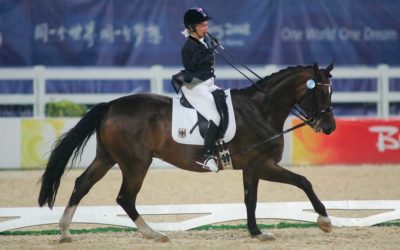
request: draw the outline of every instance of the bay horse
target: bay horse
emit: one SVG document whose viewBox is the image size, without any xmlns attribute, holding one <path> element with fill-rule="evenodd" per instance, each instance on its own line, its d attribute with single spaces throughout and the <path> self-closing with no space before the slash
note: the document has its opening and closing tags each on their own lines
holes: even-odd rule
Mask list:
<svg viewBox="0 0 400 250">
<path fill-rule="evenodd" d="M 47 203 L 51 209 L 55 201 L 61 178 L 71 157 L 73 162 L 79 156 L 92 134 L 96 132 L 97 144 L 95 157 L 87 169 L 76 179 L 73 191 L 60 221 L 61 235 L 60 242 L 68 242 L 72 240 L 69 229 L 74 213 L 80 201 L 101 178 L 117 163 L 122 172 L 123 180 L 116 202 L 123 208 L 145 238 L 161 241 L 169 241 L 165 234 L 155 231 L 145 222 L 136 209 L 136 198 L 153 158 L 159 158 L 181 169 L 200 172 L 208 172 L 193 162 L 202 160 L 202 146 L 185 145 L 174 142 L 171 133 L 172 101 L 171 97 L 147 93 L 139 93 L 116 99 L 107 103 L 98 104 L 88 111 L 74 127 L 59 138 L 51 152 L 45 171 L 41 179 L 41 188 L 38 200 L 40 207 Z M 315 121 L 312 126 L 315 131 L 329 134 L 335 130 L 336 126 L 331 107 L 331 96 L 332 92 L 330 80 L 333 63 L 326 68 L 321 68 L 315 65 L 290 67 L 259 80 L 255 85 L 241 89 L 232 89 L 231 94 L 237 127 L 236 135 L 228 145 L 230 152 L 240 151 L 247 146 L 257 144 L 261 139 L 271 137 L 283 131 L 284 122 L 296 104 L 302 108 L 305 113 Z M 278 138 L 246 152 L 233 155 L 232 160 L 235 169 L 241 169 L 243 174 L 244 200 L 247 211 L 247 225 L 250 236 L 265 240 L 272 240 L 276 237 L 269 233 L 262 233 L 257 226 L 255 215 L 259 179 L 293 185 L 305 192 L 319 216 L 317 222 L 320 228 L 325 232 L 331 232 L 331 223 L 325 208 L 313 190 L 312 185 L 305 177 L 292 172 L 278 165 L 282 157 L 284 144 L 283 135 Z M 311 79 L 317 83 L 313 89 L 307 88 L 306 82 Z"/>
</svg>

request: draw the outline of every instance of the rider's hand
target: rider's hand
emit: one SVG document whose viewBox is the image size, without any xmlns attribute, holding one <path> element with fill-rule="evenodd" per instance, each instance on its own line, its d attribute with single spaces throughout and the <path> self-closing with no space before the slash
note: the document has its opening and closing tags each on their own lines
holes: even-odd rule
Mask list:
<svg viewBox="0 0 400 250">
<path fill-rule="evenodd" d="M 215 38 L 214 37 L 211 39 L 211 43 L 212 49 L 217 49 L 215 48 L 219 47 L 219 41 Z"/>
<path fill-rule="evenodd" d="M 207 33 L 208 37 L 210 41 L 211 48 L 209 48 L 215 50 L 216 48 L 220 46 L 219 41 L 218 42 L 217 38 L 214 37 Z"/>
</svg>

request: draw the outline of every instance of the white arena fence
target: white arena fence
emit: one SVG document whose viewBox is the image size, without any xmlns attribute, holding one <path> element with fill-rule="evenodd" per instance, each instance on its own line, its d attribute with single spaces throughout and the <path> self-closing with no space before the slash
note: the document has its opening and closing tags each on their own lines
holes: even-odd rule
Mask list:
<svg viewBox="0 0 400 250">
<path fill-rule="evenodd" d="M 0 94 L 0 105 L 20 104 L 33 105 L 33 111 L 34 117 L 45 117 L 45 103 L 59 101 L 67 99 L 76 103 L 89 104 L 93 104 L 112 100 L 128 93 L 112 94 L 51 94 L 45 92 L 46 81 L 53 80 L 148 80 L 150 85 L 150 92 L 154 93 L 172 95 L 163 91 L 163 85 L 166 80 L 170 80 L 172 75 L 178 72 L 182 68 L 176 67 L 165 67 L 158 65 L 145 68 L 132 67 L 116 68 L 90 67 L 67 67 L 59 68 L 38 66 L 30 68 L 0 68 L 0 81 L 5 80 L 33 80 L 33 94 Z M 400 67 L 390 67 L 386 65 L 380 65 L 377 67 L 363 67 L 359 66 L 351 67 L 336 67 L 333 72 L 335 79 L 377 79 L 377 85 L 376 91 L 356 92 L 335 92 L 333 99 L 333 103 L 372 103 L 377 105 L 377 116 L 381 118 L 386 118 L 390 116 L 389 108 L 391 102 L 399 102 L 400 98 L 400 91 L 390 91 L 389 84 L 391 79 L 396 78 L 400 78 Z M 232 68 L 217 68 L 218 75 L 216 76 L 221 80 L 242 80 L 245 78 Z M 268 65 L 263 67 L 258 66 L 250 67 L 259 75 L 264 76 L 276 72 L 286 66 Z"/>
</svg>

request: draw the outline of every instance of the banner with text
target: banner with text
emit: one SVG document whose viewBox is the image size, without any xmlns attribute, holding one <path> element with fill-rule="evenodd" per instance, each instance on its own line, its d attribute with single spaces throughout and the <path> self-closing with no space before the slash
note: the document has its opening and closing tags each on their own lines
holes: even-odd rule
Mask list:
<svg viewBox="0 0 400 250">
<path fill-rule="evenodd" d="M 50 1 L 46 0 L 0 0 L 0 66 L 28 66 L 40 64 L 50 66 L 98 66 L 121 66 L 125 65 L 146 66 L 155 64 L 168 65 L 181 65 L 180 49 L 186 39 L 180 34 L 183 28 L 183 14 L 190 7 L 203 6 L 213 18 L 210 22 L 210 32 L 216 36 L 222 44 L 246 64 L 272 64 L 285 65 L 310 64 L 315 61 L 326 65 L 334 59 L 338 65 L 375 65 L 379 64 L 400 65 L 400 2 L 396 0 L 366 0 L 361 2 L 356 0 L 330 1 L 318 0 L 303 1 L 281 0 L 222 1 L 172 0 L 167 1 L 151 0 L 100 0 L 96 1 L 80 0 L 71 1 L 67 0 Z M 218 60 L 217 64 L 223 64 L 223 60 Z"/>
<path fill-rule="evenodd" d="M 360 164 L 377 163 L 381 164 L 388 163 L 400 163 L 400 119 L 392 119 L 388 120 L 380 119 L 336 119 L 337 129 L 330 135 L 324 135 L 320 133 L 315 133 L 312 129 L 308 127 L 294 131 L 292 137 L 292 164 Z M 293 120 L 293 125 L 300 122 L 297 120 Z"/>
</svg>

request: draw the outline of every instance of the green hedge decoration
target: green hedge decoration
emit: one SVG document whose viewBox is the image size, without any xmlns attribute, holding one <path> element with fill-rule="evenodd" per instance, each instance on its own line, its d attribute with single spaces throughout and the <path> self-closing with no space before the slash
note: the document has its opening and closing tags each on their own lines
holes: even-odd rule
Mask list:
<svg viewBox="0 0 400 250">
<path fill-rule="evenodd" d="M 85 105 L 75 103 L 71 101 L 67 100 L 61 100 L 63 101 L 54 102 L 50 102 L 46 104 L 46 116 L 51 117 L 80 117 L 84 115 L 86 113 L 87 109 Z"/>
</svg>

